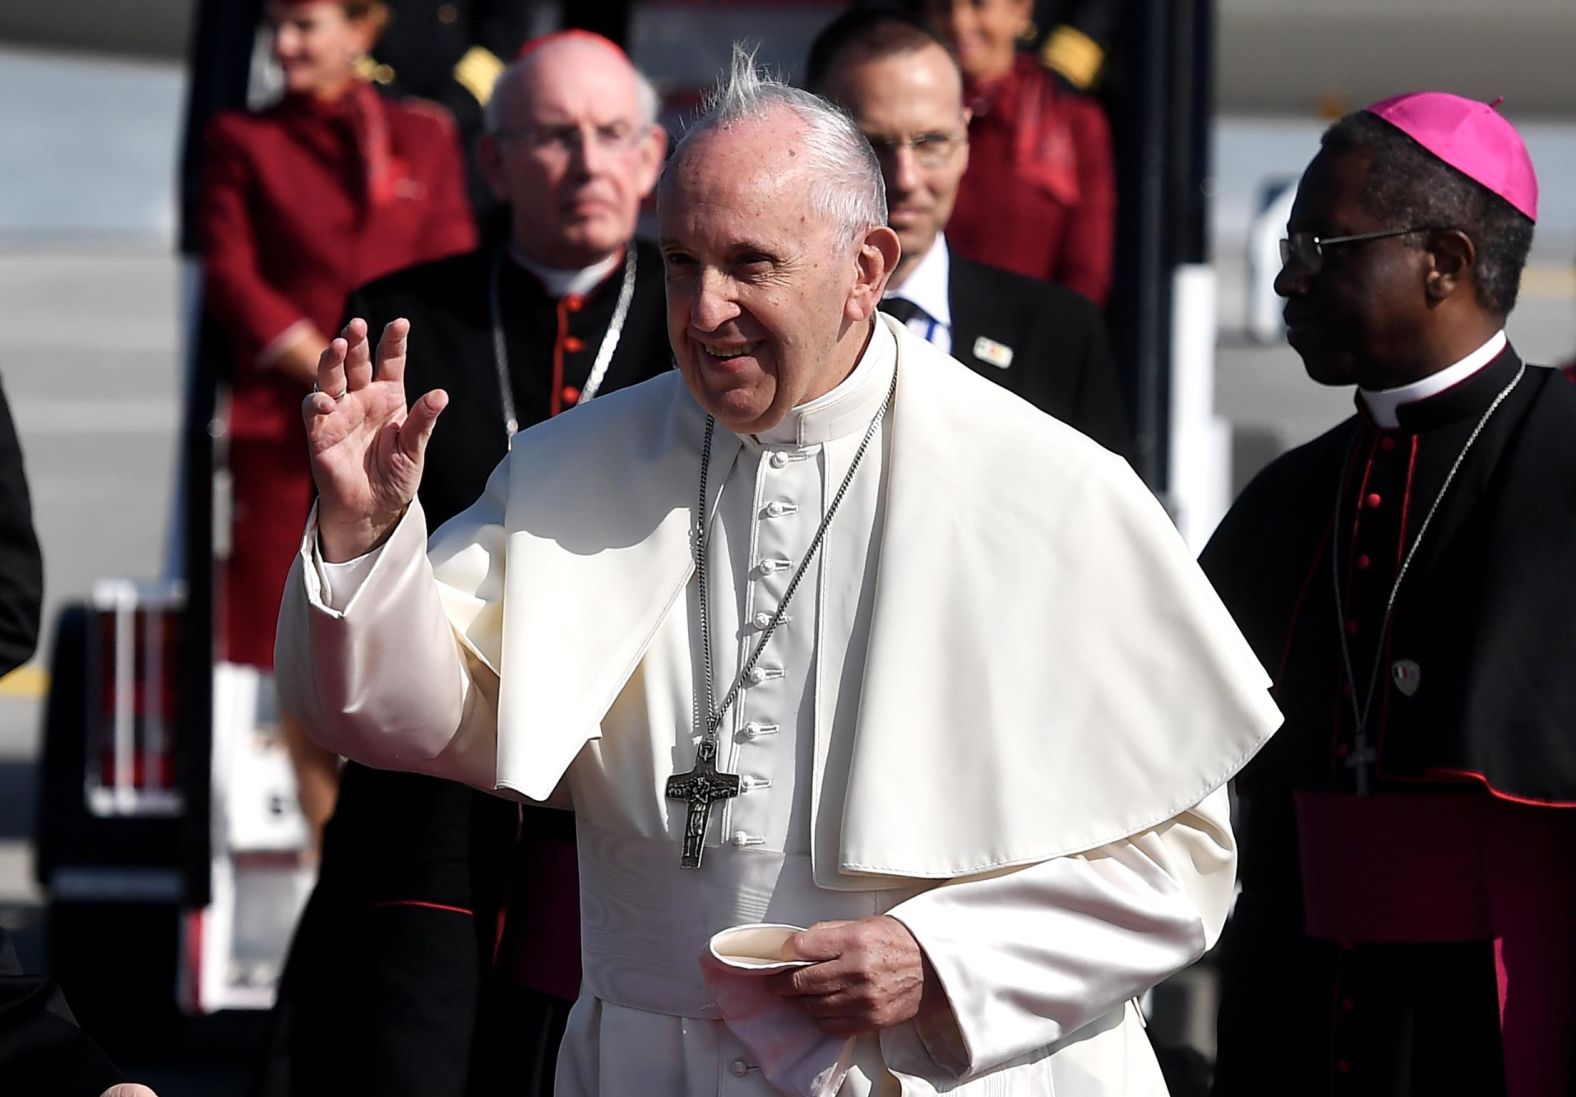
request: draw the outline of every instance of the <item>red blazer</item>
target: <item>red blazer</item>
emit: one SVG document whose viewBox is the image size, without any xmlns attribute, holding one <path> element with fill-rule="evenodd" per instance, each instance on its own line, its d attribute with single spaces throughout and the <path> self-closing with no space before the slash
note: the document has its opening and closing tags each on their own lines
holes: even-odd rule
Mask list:
<svg viewBox="0 0 1576 1097">
<path fill-rule="evenodd" d="M 262 113 L 231 112 L 219 115 L 208 129 L 199 222 L 205 263 L 205 303 L 229 335 L 234 351 L 231 428 L 234 438 L 291 439 L 299 428 L 302 392 L 297 384 L 257 365 L 257 355 L 299 321 L 308 320 L 327 336 L 337 331 L 348 294 L 362 284 L 406 266 L 474 249 L 477 236 L 465 192 L 462 158 L 453 121 L 440 107 L 418 101 L 390 102 L 362 84 L 334 104 L 295 96 Z"/>
<path fill-rule="evenodd" d="M 1110 287 L 1114 239 L 1116 190 L 1110 130 L 1101 106 L 1094 100 L 1065 89 L 1029 55 L 1019 55 L 1013 71 L 991 86 L 967 88 L 967 97 L 974 114 L 969 127 L 970 159 L 946 233 L 949 245 L 964 258 L 1066 286 L 1103 305 Z"/>
</svg>

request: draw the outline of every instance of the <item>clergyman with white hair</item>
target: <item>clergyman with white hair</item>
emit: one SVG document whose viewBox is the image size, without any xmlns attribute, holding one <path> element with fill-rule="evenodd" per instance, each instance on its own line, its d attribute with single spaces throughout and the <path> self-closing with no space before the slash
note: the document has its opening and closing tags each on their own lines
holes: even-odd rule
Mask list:
<svg viewBox="0 0 1576 1097">
<path fill-rule="evenodd" d="M 286 702 L 325 746 L 374 765 L 441 775 L 509 796 L 573 807 L 579 841 L 584 979 L 558 1059 L 560 1095 L 1055 1093 L 1062 1096 L 1165 1093 L 1133 999 L 1210 947 L 1231 901 L 1236 857 L 1223 786 L 1278 725 L 1266 677 L 1158 506 L 1123 461 L 943 355 L 876 309 L 898 255 L 874 153 L 845 115 L 816 97 L 764 78 L 738 53 L 730 76 L 679 144 L 657 188 L 673 372 L 521 433 L 479 502 L 431 536 L 416 496 L 426 439 L 448 396 L 432 391 L 406 408 L 402 375 L 408 323 L 391 322 L 374 348 L 359 321 L 326 351 L 304 410 L 319 496 L 282 610 L 277 670 Z"/>
</svg>

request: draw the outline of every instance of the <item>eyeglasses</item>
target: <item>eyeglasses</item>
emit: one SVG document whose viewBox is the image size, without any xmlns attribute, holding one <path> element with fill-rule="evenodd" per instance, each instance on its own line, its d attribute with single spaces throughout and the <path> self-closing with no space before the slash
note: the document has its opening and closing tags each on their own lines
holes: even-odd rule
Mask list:
<svg viewBox="0 0 1576 1097">
<path fill-rule="evenodd" d="M 531 125 L 496 131 L 496 137 L 503 140 L 519 142 L 537 153 L 554 157 L 566 157 L 591 147 L 607 153 L 624 153 L 632 150 L 649 129 L 647 125 L 635 125 L 625 122 L 615 122 L 604 125 L 587 127 L 575 124 L 547 125 Z"/>
<path fill-rule="evenodd" d="M 920 133 L 910 138 L 896 138 L 867 133 L 865 135 L 878 157 L 884 160 L 895 157 L 900 149 L 911 149 L 916 163 L 924 167 L 932 168 L 944 166 L 949 163 L 956 151 L 966 143 L 966 138 L 960 135 L 938 132 Z"/>
<path fill-rule="evenodd" d="M 1387 230 L 1328 237 L 1323 237 L 1311 232 L 1301 232 L 1291 233 L 1279 242 L 1281 264 L 1286 267 L 1293 258 L 1310 273 L 1315 274 L 1321 270 L 1324 262 L 1324 249 L 1333 246 L 1363 242 L 1407 235 L 1413 233 L 1438 231 L 1436 226 L 1418 226 L 1408 228 Z"/>
</svg>

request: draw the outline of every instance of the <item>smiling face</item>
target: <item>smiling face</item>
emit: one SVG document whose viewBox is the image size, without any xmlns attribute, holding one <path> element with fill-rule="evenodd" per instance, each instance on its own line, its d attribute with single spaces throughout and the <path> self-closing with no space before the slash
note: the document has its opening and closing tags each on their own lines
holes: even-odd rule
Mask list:
<svg viewBox="0 0 1576 1097">
<path fill-rule="evenodd" d="M 616 252 L 633 236 L 640 205 L 654 185 L 665 147 L 665 133 L 644 116 L 635 71 L 614 49 L 598 43 L 570 39 L 546 45 L 503 86 L 497 89 L 496 129 L 478 142 L 479 163 L 490 186 L 511 208 L 513 240 L 528 257 L 549 266 L 575 270 L 590 266 Z"/>
<path fill-rule="evenodd" d="M 735 433 L 759 433 L 776 425 L 794 407 L 827 393 L 850 373 L 870 333 L 871 318 L 899 249 L 894 234 L 882 225 L 852 240 L 812 206 L 810 177 L 802 166 L 805 123 L 784 107 L 755 120 L 705 131 L 681 149 L 659 193 L 660 240 L 666 274 L 669 337 L 678 368 L 695 400 Z"/>
<path fill-rule="evenodd" d="M 848 51 L 834 63 L 825 80 L 826 95 L 846 108 L 877 150 L 887 191 L 890 225 L 898 235 L 903 254 L 893 280 L 899 283 L 928 251 L 950 217 L 968 160 L 967 137 L 968 114 L 963 105 L 961 75 L 952 60 L 940 46 L 930 45 L 921 49 L 875 58 Z M 932 143 L 923 163 L 912 143 L 917 139 Z M 946 156 L 935 159 L 935 148 L 946 146 Z"/>
<path fill-rule="evenodd" d="M 964 73 L 972 80 L 988 80 L 1007 74 L 1015 61 L 1018 37 L 1027 29 L 1031 16 L 1032 0 L 924 0 L 923 13 L 946 37 L 957 53 Z"/>
<path fill-rule="evenodd" d="M 1427 373 L 1432 366 L 1423 356 L 1430 304 L 1426 286 L 1430 257 L 1415 235 L 1327 246 L 1319 272 L 1313 272 L 1292 257 L 1275 278 L 1275 291 L 1286 299 L 1287 338 L 1313 380 L 1326 385 L 1358 384 L 1368 388 L 1384 388 L 1405 383 Z M 1365 208 L 1363 198 L 1372 156 L 1362 151 L 1324 152 L 1317 155 L 1304 173 L 1288 223 L 1288 232 L 1309 232 L 1328 237 L 1407 227 L 1384 223 Z"/>
<path fill-rule="evenodd" d="M 375 31 L 368 19 L 352 19 L 343 4 L 325 1 L 316 3 L 271 3 L 265 14 L 273 33 L 273 55 L 280 65 L 287 94 L 334 98 L 350 87 L 355 77 L 355 61 L 372 47 Z"/>
</svg>

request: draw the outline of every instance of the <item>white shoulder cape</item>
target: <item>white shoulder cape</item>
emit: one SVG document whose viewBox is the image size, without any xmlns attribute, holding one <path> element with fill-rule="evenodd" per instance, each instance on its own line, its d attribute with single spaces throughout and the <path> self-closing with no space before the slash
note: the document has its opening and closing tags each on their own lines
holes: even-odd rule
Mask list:
<svg viewBox="0 0 1576 1097">
<path fill-rule="evenodd" d="M 860 711 L 842 820 L 840 873 L 950 879 L 1083 851 L 1153 828 L 1202 800 L 1245 764 L 1280 723 L 1266 675 L 1156 501 L 1124 461 L 887 321 L 898 340 L 898 384 L 890 421 L 889 491 Z M 690 537 L 704 418 L 676 372 L 600 399 L 521 434 L 478 505 L 437 531 L 429 549 L 450 616 L 466 643 L 499 674 L 498 787 L 544 800 L 610 708 L 691 576 Z M 717 485 L 740 440 L 719 429 L 712 450 Z"/>
</svg>

